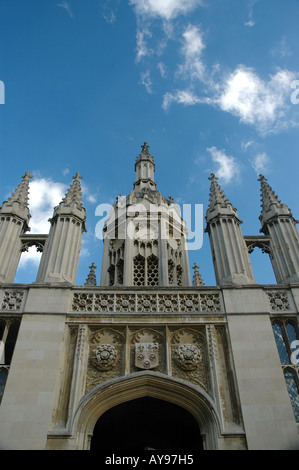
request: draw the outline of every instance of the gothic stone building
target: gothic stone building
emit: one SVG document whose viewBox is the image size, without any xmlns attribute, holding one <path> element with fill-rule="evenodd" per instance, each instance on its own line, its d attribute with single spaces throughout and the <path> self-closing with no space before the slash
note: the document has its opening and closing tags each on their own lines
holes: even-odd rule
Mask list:
<svg viewBox="0 0 299 470">
<path fill-rule="evenodd" d="M 223 193 L 215 176 L 211 175 L 210 200 L 206 215 L 206 230 L 209 236 L 217 286 L 205 286 L 196 265 L 191 283 L 186 245 L 187 232 L 177 206 L 157 190 L 154 179 L 155 163 L 146 143 L 135 162 L 136 180 L 130 195 L 116 202 L 104 228 L 103 256 L 100 287 L 96 283 L 93 263 L 84 286 L 75 285 L 82 237 L 85 230 L 86 213 L 82 203 L 80 175 L 76 175 L 64 198 L 54 210 L 49 234 L 28 234 L 29 226 L 28 192 L 31 175 L 27 172 L 13 194 L 0 208 L 0 449 L 126 450 L 155 449 L 164 451 L 218 449 L 299 449 L 298 428 L 299 419 L 298 364 L 299 260 L 299 237 L 294 217 L 288 207 L 280 202 L 264 176 L 260 176 L 262 204 L 260 235 L 247 237 L 242 234 L 239 214 Z M 14 284 L 14 278 L 22 251 L 34 244 L 42 254 L 36 282 L 29 284 Z M 260 285 L 255 282 L 248 254 L 256 245 L 269 254 L 277 281 L 276 285 Z"/>
</svg>

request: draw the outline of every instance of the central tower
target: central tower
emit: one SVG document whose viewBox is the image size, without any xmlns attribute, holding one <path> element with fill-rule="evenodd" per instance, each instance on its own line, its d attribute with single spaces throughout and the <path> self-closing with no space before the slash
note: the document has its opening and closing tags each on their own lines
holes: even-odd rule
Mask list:
<svg viewBox="0 0 299 470">
<path fill-rule="evenodd" d="M 154 158 L 149 152 L 149 147 L 145 141 L 141 153 L 137 156 L 135 164 L 136 179 L 133 189 L 127 197 L 118 196 L 116 201 L 111 210 L 103 232 L 104 246 L 101 279 L 101 286 L 133 286 L 137 287 L 174 286 L 191 286 L 188 256 L 186 247 L 187 239 L 187 231 L 185 223 L 182 219 L 180 208 L 173 201 L 172 197 L 166 198 L 156 189 L 156 184 L 154 180 L 155 165 Z"/>
</svg>

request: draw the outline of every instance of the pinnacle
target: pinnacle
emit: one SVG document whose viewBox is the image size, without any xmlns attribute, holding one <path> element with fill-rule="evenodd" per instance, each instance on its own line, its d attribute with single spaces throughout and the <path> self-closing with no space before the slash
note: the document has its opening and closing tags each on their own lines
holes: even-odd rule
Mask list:
<svg viewBox="0 0 299 470">
<path fill-rule="evenodd" d="M 94 261 L 90 267 L 89 266 L 90 271 L 86 280 L 85 285 L 86 286 L 96 286 L 96 278 L 95 271 L 96 267 L 94 263 Z"/>
<path fill-rule="evenodd" d="M 24 208 L 28 209 L 29 197 L 29 182 L 32 177 L 32 176 L 29 170 L 21 177 L 23 178 L 9 199 L 3 203 L 2 207 L 7 206 L 5 207 L 11 206 L 15 203 L 17 203 Z"/>
<path fill-rule="evenodd" d="M 194 271 L 193 280 L 193 287 L 198 287 L 203 286 L 205 285 L 199 272 L 199 267 L 195 262 L 193 266 Z"/>
<path fill-rule="evenodd" d="M 292 217 L 295 223 L 298 223 L 298 221 L 294 219 L 291 211 L 287 205 L 282 203 L 269 184 L 266 179 L 264 175 L 260 174 L 258 180 L 261 184 L 261 206 L 262 210 L 259 218 L 262 223 L 262 225 L 270 218 L 277 215 L 281 216 L 285 216 Z"/>
<path fill-rule="evenodd" d="M 261 184 L 261 193 L 262 211 L 266 211 L 269 210 L 271 205 L 275 204 L 279 206 L 281 205 L 281 201 L 280 201 L 270 185 L 268 184 L 267 179 L 264 175 L 260 174 L 258 180 Z"/>
<path fill-rule="evenodd" d="M 221 204 L 222 207 L 227 205 L 229 202 L 218 182 L 218 179 L 213 172 L 211 175 L 209 178 L 210 182 L 211 180 L 210 193 L 210 198 L 209 209 L 213 209 L 214 208 L 216 204 Z"/>
<path fill-rule="evenodd" d="M 68 205 L 75 204 L 80 208 L 82 207 L 82 196 L 81 185 L 80 181 L 82 177 L 78 171 L 73 178 L 73 180 L 74 180 L 71 185 L 61 203 L 62 204 Z"/>
</svg>

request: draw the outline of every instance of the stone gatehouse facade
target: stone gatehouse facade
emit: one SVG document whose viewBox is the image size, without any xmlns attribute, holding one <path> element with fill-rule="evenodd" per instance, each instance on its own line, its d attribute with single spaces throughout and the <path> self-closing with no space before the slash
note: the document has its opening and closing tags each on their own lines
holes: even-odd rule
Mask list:
<svg viewBox="0 0 299 470">
<path fill-rule="evenodd" d="M 135 448 L 134 443 L 138 441 L 139 449 L 171 449 L 177 441 L 185 448 L 194 450 L 299 449 L 299 351 L 298 321 L 299 303 L 299 236 L 294 218 L 288 207 L 281 203 L 264 176 L 260 176 L 262 202 L 261 235 L 244 237 L 238 213 L 224 194 L 215 175 L 211 175 L 210 202 L 206 215 L 206 230 L 209 235 L 216 280 L 216 286 L 205 286 L 196 265 L 191 279 L 186 245 L 187 231 L 177 206 L 158 191 L 154 180 L 155 162 L 145 142 L 135 164 L 136 180 L 131 194 L 114 205 L 104 229 L 104 244 L 100 286 L 96 283 L 94 263 L 83 287 L 75 284 L 86 214 L 83 205 L 79 172 L 75 177 L 63 200 L 54 210 L 49 235 L 28 235 L 29 221 L 28 195 L 31 175 L 27 172 L 11 197 L 0 209 L 0 449 L 98 450 Z M 15 284 L 14 279 L 22 251 L 34 244 L 42 254 L 36 282 L 30 284 Z M 259 285 L 255 281 L 248 254 L 256 245 L 269 254 L 277 281 L 277 285 Z M 186 430 L 186 438 L 178 437 L 177 429 L 170 429 L 158 440 L 149 422 L 156 413 L 161 417 L 161 427 L 175 419 L 178 428 Z M 143 423 L 148 424 L 148 433 L 141 439 L 142 432 L 129 424 L 135 409 L 143 413 Z M 118 435 L 113 423 L 127 436 L 123 441 L 106 437 Z M 192 440 L 188 435 L 189 428 L 196 437 Z M 104 416 L 109 416 L 109 428 Z"/>
</svg>

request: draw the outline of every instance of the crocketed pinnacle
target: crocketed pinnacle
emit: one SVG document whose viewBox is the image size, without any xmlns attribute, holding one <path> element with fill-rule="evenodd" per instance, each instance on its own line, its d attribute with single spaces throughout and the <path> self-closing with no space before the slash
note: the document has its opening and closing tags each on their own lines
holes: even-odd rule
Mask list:
<svg viewBox="0 0 299 470">
<path fill-rule="evenodd" d="M 154 162 L 154 158 L 149 152 L 149 146 L 146 141 L 141 147 L 142 151 L 141 152 L 136 158 L 136 163 L 137 163 L 142 160 L 150 160 L 153 164 Z"/>
<path fill-rule="evenodd" d="M 29 199 L 29 182 L 32 177 L 32 176 L 29 170 L 21 177 L 23 178 L 9 199 L 3 203 L 2 207 L 6 206 L 7 207 L 14 205 L 16 203 L 23 207 L 23 208 L 28 209 Z"/>
<path fill-rule="evenodd" d="M 210 189 L 209 210 L 213 210 L 216 204 L 220 204 L 222 208 L 223 207 L 226 207 L 229 202 L 220 186 L 218 182 L 218 179 L 213 172 L 211 175 L 209 178 L 210 182 L 211 181 Z"/>
<path fill-rule="evenodd" d="M 90 271 L 86 280 L 85 285 L 86 286 L 95 286 L 97 285 L 95 271 L 96 267 L 94 263 L 91 263 L 93 264 L 89 267 Z"/>
<path fill-rule="evenodd" d="M 80 179 L 81 181 L 82 177 L 78 171 L 73 178 L 73 180 L 74 180 L 71 185 L 65 196 L 62 200 L 60 204 L 69 205 L 76 204 L 78 208 L 82 208 L 82 193 Z"/>
<path fill-rule="evenodd" d="M 258 180 L 261 184 L 261 202 L 262 212 L 264 211 L 268 211 L 270 208 L 272 204 L 276 204 L 277 206 L 281 206 L 281 202 L 276 195 L 271 187 L 267 182 L 267 180 L 264 175 L 260 174 Z"/>
<path fill-rule="evenodd" d="M 193 278 L 193 287 L 198 287 L 203 286 L 205 285 L 199 272 L 199 268 L 197 264 L 195 262 L 193 266 L 194 271 Z"/>
</svg>

